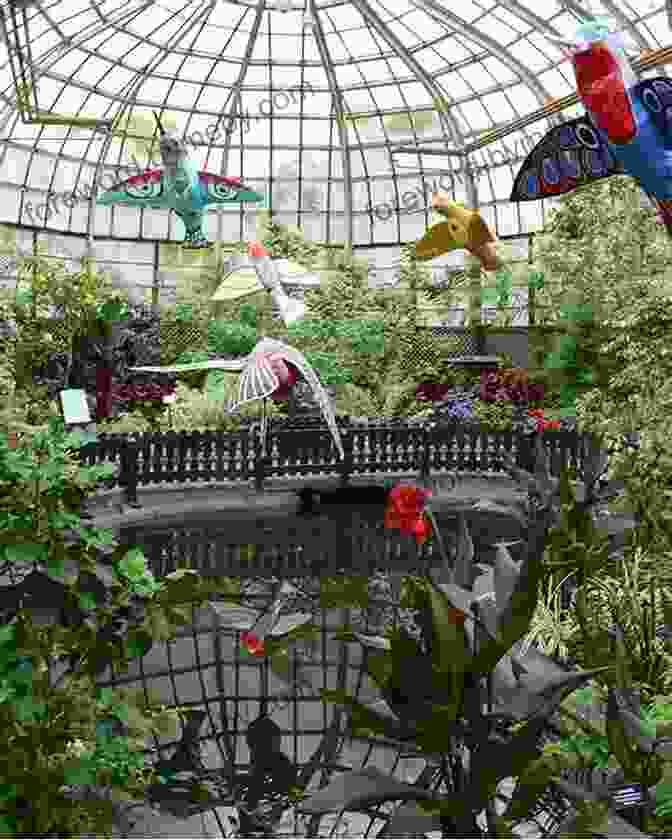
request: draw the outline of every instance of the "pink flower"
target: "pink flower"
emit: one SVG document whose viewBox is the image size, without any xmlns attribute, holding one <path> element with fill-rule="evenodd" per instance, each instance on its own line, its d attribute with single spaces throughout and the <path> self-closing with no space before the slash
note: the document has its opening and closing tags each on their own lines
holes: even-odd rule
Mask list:
<svg viewBox="0 0 672 840">
<path fill-rule="evenodd" d="M 248 256 L 253 257 L 258 257 L 269 256 L 269 252 L 265 248 L 258 240 L 250 240 L 248 243 Z"/>
<path fill-rule="evenodd" d="M 248 653 L 254 656 L 261 656 L 265 655 L 265 649 L 264 640 L 258 638 L 252 631 L 245 631 L 240 634 L 240 641 Z"/>
</svg>

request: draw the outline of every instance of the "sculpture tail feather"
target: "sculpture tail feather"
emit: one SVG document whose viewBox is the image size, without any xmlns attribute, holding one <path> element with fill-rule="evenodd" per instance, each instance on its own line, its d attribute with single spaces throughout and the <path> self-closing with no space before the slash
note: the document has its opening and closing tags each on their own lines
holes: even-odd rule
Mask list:
<svg viewBox="0 0 672 840">
<path fill-rule="evenodd" d="M 658 210 L 658 218 L 661 223 L 665 225 L 669 237 L 672 238 L 672 200 L 654 198 L 654 203 Z"/>
</svg>

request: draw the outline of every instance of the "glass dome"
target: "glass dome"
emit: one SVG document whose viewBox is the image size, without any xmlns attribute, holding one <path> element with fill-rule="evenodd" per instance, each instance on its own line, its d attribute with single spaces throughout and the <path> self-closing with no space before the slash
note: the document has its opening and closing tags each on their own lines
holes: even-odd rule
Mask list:
<svg viewBox="0 0 672 840">
<path fill-rule="evenodd" d="M 541 228 L 546 202 L 509 203 L 513 176 L 531 148 L 554 125 L 581 112 L 570 98 L 575 85 L 570 65 L 548 36 L 568 36 L 582 13 L 605 15 L 627 36 L 635 67 L 644 76 L 666 74 L 665 55 L 654 53 L 670 42 L 670 14 L 662 0 L 606 0 L 588 5 L 569 0 L 394 0 L 31 0 L 9 0 L 3 4 L 4 42 L 0 86 L 2 222 L 25 229 L 51 232 L 52 249 L 64 246 L 63 233 L 81 237 L 72 255 L 94 241 L 98 258 L 134 265 L 134 283 L 142 285 L 157 271 L 154 243 L 183 240 L 184 228 L 172 211 L 96 205 L 91 196 L 151 164 L 152 110 L 183 137 L 198 168 L 219 175 L 237 176 L 261 194 L 278 221 L 299 225 L 310 241 L 348 242 L 378 270 L 377 280 L 385 282 L 398 263 L 400 243 L 418 240 L 430 220 L 429 195 L 438 185 L 473 207 L 477 201 L 485 220 L 524 257 L 528 233 Z M 205 230 L 211 240 L 236 241 L 249 235 L 258 204 L 237 205 L 207 211 Z M 23 122 L 18 108 L 16 80 L 33 85 L 28 91 L 38 112 L 108 121 L 97 127 Z M 460 263 L 464 252 L 452 252 L 431 266 Z"/>
</svg>

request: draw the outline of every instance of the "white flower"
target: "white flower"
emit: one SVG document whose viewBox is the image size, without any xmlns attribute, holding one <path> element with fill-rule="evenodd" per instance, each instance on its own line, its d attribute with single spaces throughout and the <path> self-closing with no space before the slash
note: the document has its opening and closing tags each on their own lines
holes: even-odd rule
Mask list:
<svg viewBox="0 0 672 840">
<path fill-rule="evenodd" d="M 80 757 L 90 751 L 90 749 L 81 739 L 77 738 L 68 743 L 66 750 L 66 754 L 73 756 Z"/>
</svg>

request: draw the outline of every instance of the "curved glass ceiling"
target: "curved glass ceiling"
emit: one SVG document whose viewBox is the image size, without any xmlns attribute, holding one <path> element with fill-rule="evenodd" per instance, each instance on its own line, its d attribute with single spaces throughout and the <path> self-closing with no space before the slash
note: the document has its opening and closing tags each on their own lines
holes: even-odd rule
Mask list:
<svg viewBox="0 0 672 840">
<path fill-rule="evenodd" d="M 430 221 L 428 194 L 438 185 L 470 203 L 461 157 L 395 152 L 395 147 L 421 145 L 437 150 L 459 149 L 573 91 L 572 69 L 546 35 L 570 35 L 584 4 L 546 0 L 164 0 L 20 0 L 28 11 L 4 12 L 13 51 L 17 54 L 13 20 L 20 23 L 19 47 L 28 40 L 40 111 L 115 121 L 112 135 L 88 128 L 24 123 L 17 112 L 17 98 L 5 41 L 0 72 L 0 212 L 3 221 L 101 237 L 182 240 L 185 231 L 171 211 L 97 206 L 90 199 L 95 177 L 101 191 L 151 163 L 147 140 L 154 128 L 152 109 L 184 136 L 199 169 L 239 177 L 264 195 L 280 221 L 300 225 L 308 239 L 347 242 L 370 248 L 416 240 Z M 469 155 L 482 213 L 500 236 L 519 236 L 542 225 L 542 202 L 508 203 L 513 176 L 529 150 L 552 125 L 582 112 L 576 105 L 540 119 Z M 672 43 L 669 18 L 662 0 L 608 0 L 590 5 L 591 12 L 608 15 L 629 37 L 635 58 Z M 206 232 L 209 239 L 238 240 L 253 231 L 255 205 L 235 205 L 207 213 Z M 642 76 L 667 75 L 666 65 L 643 70 Z"/>
</svg>

